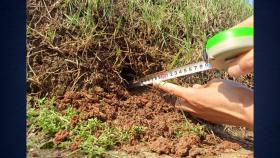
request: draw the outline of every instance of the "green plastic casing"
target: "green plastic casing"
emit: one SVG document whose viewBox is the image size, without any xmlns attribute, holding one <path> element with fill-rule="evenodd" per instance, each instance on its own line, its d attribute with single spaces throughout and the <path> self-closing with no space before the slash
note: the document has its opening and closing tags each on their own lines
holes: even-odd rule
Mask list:
<svg viewBox="0 0 280 158">
<path fill-rule="evenodd" d="M 254 44 L 254 28 L 252 27 L 237 27 L 219 33 L 214 36 L 207 41 L 206 48 L 206 52 L 209 63 L 214 67 L 221 70 L 226 70 L 228 67 L 231 60 L 235 58 L 239 55 L 253 48 Z"/>
</svg>

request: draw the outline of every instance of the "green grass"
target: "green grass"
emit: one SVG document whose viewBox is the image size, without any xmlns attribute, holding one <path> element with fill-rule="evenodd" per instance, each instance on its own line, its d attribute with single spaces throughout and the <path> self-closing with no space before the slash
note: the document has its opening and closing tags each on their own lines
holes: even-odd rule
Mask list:
<svg viewBox="0 0 280 158">
<path fill-rule="evenodd" d="M 251 7 L 244 1 L 240 0 L 225 1 L 219 0 L 214 0 L 210 1 L 206 0 L 202 1 L 192 0 L 186 2 L 180 1 L 164 1 L 162 0 L 154 2 L 149 0 L 133 0 L 129 2 L 129 10 L 131 15 L 136 12 L 139 14 L 138 21 L 142 20 L 147 27 L 146 28 L 147 36 L 154 36 L 158 45 L 167 47 L 171 45 L 174 45 L 177 51 L 174 55 L 168 68 L 172 68 L 184 63 L 192 57 L 182 58 L 182 60 L 178 60 L 178 55 L 183 51 L 186 53 L 192 53 L 191 49 L 202 49 L 207 39 L 219 31 L 229 28 L 235 25 L 239 22 L 252 15 L 253 11 Z M 200 55 L 199 53 L 194 55 Z"/>
<path fill-rule="evenodd" d="M 198 124 L 200 123 L 195 124 L 191 122 L 189 121 L 191 120 L 186 120 L 184 123 L 178 124 L 174 126 L 175 128 L 176 133 L 176 137 L 179 138 L 183 136 L 184 135 L 194 134 L 195 135 L 199 137 L 199 138 L 203 137 L 207 133 L 206 130 L 206 126 L 204 125 Z"/>
<path fill-rule="evenodd" d="M 132 134 L 134 135 L 138 135 L 144 133 L 146 129 L 146 127 L 140 126 L 133 126 L 132 129 Z"/>
<path fill-rule="evenodd" d="M 27 120 L 31 127 L 32 126 L 37 125 L 38 128 L 42 130 L 45 134 L 52 135 L 53 135 L 62 129 L 68 130 L 70 127 L 70 120 L 76 113 L 73 108 L 69 107 L 65 110 L 64 111 L 64 115 L 61 114 L 55 109 L 54 102 L 55 99 L 53 98 L 49 100 L 46 100 L 46 98 L 41 98 L 43 99 L 38 99 L 36 103 L 37 108 L 29 108 L 27 111 Z"/>
<path fill-rule="evenodd" d="M 119 128 L 114 125 L 110 125 L 97 119 L 98 118 L 93 118 L 86 120 L 80 120 L 78 124 L 74 128 L 70 123 L 71 118 L 76 115 L 83 115 L 70 106 L 61 112 L 56 109 L 54 102 L 54 98 L 51 99 L 43 98 L 37 100 L 35 104 L 35 108 L 31 108 L 31 107 L 27 109 L 27 145 L 28 149 L 33 148 L 43 149 L 50 148 L 56 148 L 69 149 L 70 144 L 77 139 L 82 139 L 81 143 L 79 147 L 80 153 L 87 155 L 90 157 L 100 157 L 107 150 L 111 149 L 116 145 L 124 143 L 128 141 L 129 139 L 142 133 L 145 131 L 146 127 L 138 126 L 133 126 L 129 129 L 125 130 Z M 52 140 L 55 136 L 56 133 L 61 130 L 71 131 L 69 138 L 58 144 L 54 144 Z M 97 137 L 92 133 L 97 132 L 101 134 Z"/>
<path fill-rule="evenodd" d="M 77 29 L 81 30 L 81 33 L 90 33 L 94 27 L 95 24 L 93 18 L 93 9 L 98 7 L 99 3 L 99 0 L 86 0 L 88 1 L 82 0 L 83 1 L 77 0 L 65 0 L 64 3 L 64 5 L 62 5 L 62 9 L 66 8 L 68 10 L 67 11 L 64 15 L 66 19 L 66 23 L 70 26 L 72 26 L 76 28 Z"/>
</svg>

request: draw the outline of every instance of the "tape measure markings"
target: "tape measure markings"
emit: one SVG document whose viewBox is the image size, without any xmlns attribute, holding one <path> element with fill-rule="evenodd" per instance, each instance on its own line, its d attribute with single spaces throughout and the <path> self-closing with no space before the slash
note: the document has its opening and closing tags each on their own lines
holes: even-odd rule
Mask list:
<svg viewBox="0 0 280 158">
<path fill-rule="evenodd" d="M 203 61 L 196 63 L 173 69 L 168 71 L 156 73 L 157 74 L 150 75 L 140 79 L 138 82 L 134 83 L 135 86 L 142 86 L 146 85 L 151 84 L 155 81 L 163 81 L 179 77 L 195 73 L 208 70 L 213 68 L 210 64 L 204 61 Z"/>
</svg>

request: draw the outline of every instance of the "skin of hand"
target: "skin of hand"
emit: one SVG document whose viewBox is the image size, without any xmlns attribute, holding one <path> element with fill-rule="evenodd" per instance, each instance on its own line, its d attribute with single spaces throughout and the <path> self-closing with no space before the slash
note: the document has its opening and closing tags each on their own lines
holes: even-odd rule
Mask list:
<svg viewBox="0 0 280 158">
<path fill-rule="evenodd" d="M 171 83 L 162 82 L 158 82 L 154 83 L 154 86 L 171 94 L 173 94 L 179 97 L 176 103 L 176 108 L 186 111 L 193 115 L 211 122 L 216 123 L 221 123 L 233 125 L 246 127 L 253 130 L 253 91 L 250 89 L 236 82 L 228 80 L 215 79 L 204 85 L 200 85 L 196 84 L 191 88 L 182 87 Z"/>
<path fill-rule="evenodd" d="M 175 95 L 179 97 L 175 106 L 180 109 L 188 112 L 195 116 L 199 117 L 214 123 L 221 123 L 247 127 L 248 129 L 253 129 L 253 119 L 254 121 L 253 110 L 254 107 L 253 98 L 254 95 L 252 90 L 239 83 L 233 81 L 227 80 L 223 80 L 215 79 L 204 85 L 195 85 L 191 88 L 182 87 L 174 84 L 162 82 L 155 82 L 154 86 L 162 90 Z M 249 51 L 244 53 L 231 62 L 228 71 L 230 75 L 234 76 L 238 76 L 252 72 L 253 72 L 253 49 Z M 234 27 L 245 26 L 253 26 L 253 16 L 243 22 Z"/>
<path fill-rule="evenodd" d="M 253 72 L 254 68 L 254 57 L 253 55 L 254 51 L 252 48 L 250 51 L 246 52 L 243 53 L 231 62 L 228 69 L 228 73 L 232 76 L 238 77 L 238 76 L 247 74 Z M 241 23 L 235 26 L 235 27 L 246 26 L 253 26 L 253 16 L 250 17 Z"/>
</svg>

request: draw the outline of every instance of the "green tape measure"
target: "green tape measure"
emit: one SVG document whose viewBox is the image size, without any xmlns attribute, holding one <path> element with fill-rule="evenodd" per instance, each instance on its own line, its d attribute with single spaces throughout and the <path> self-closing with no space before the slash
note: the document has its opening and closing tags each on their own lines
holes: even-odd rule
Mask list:
<svg viewBox="0 0 280 158">
<path fill-rule="evenodd" d="M 219 33 L 214 36 L 207 41 L 206 48 L 206 54 L 204 54 L 205 60 L 209 60 L 207 61 L 214 67 L 221 70 L 224 70 L 228 68 L 228 65 L 231 60 L 240 54 L 245 52 L 253 48 L 254 42 L 254 28 L 252 27 L 236 27 L 238 28 L 233 28 Z"/>
</svg>

